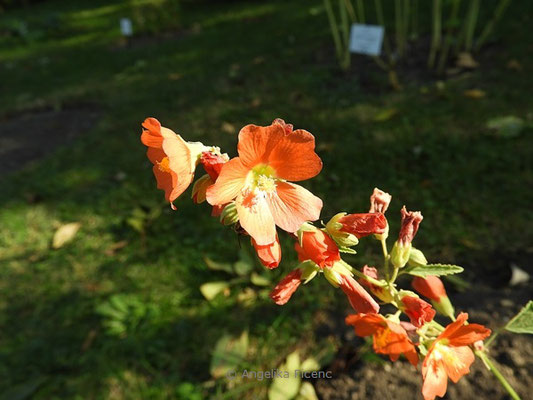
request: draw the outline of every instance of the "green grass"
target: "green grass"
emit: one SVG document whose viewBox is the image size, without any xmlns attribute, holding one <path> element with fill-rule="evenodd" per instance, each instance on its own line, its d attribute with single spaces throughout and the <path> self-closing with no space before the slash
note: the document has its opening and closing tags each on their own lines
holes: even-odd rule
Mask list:
<svg viewBox="0 0 533 400">
<path fill-rule="evenodd" d="M 533 66 L 526 16 L 532 11 L 529 4 L 516 5 L 499 28 L 498 47 L 477 71 L 446 82 L 441 90 L 429 82 L 423 94 L 414 83 L 399 93 L 390 92 L 379 69 L 372 73 L 374 92 L 370 92 L 352 75 L 341 75 L 337 69 L 322 1 L 216 2 L 184 5 L 178 33 L 134 41 L 130 47 L 121 47 L 117 19 L 129 12 L 126 2 L 50 2 L 0 15 L 0 23 L 21 19 L 42 32 L 25 40 L 0 36 L 0 116 L 44 106 L 59 110 L 75 104 L 90 104 L 101 110 L 101 119 L 91 132 L 3 180 L 0 193 L 0 391 L 35 388 L 34 399 L 67 398 L 202 398 L 227 390 L 224 380 L 211 381 L 209 371 L 210 353 L 224 332 L 236 334 L 247 327 L 251 338 L 249 366 L 256 369 L 273 369 L 296 347 L 311 355 L 328 339 L 315 333 L 321 309 L 347 311 L 347 302 L 322 279 L 303 287 L 283 309 L 272 304 L 260 290 L 258 299 L 250 304 L 237 301 L 239 289 L 208 304 L 197 289 L 204 282 L 227 279 L 226 275 L 208 270 L 202 257 L 235 262 L 239 247 L 234 233 L 210 217 L 207 205 L 193 206 L 186 196 L 178 201 L 178 212 L 171 212 L 157 189 L 139 137 L 141 120 L 151 115 L 189 140 L 218 145 L 234 157 L 238 129 L 248 123 L 269 124 L 276 116 L 314 133 L 325 168 L 318 177 L 304 184 L 325 201 L 324 220 L 339 211 L 365 212 L 369 195 L 376 186 L 394 195 L 388 216 L 393 236 L 399 224 L 399 207 L 422 210 L 425 218 L 415 244 L 433 261 L 460 262 L 490 252 L 504 253 L 528 249 L 531 239 L 531 129 L 512 139 L 491 136 L 484 126 L 490 117 L 510 114 L 531 119 L 533 83 L 528 74 Z M 107 329 L 110 319 L 97 310 L 112 299 L 125 302 L 124 334 L 114 334 Z M 51 237 L 59 224 L 75 221 L 83 224 L 74 241 L 57 250 L 50 250 Z M 369 239 L 360 244 L 354 263 L 373 262 L 380 248 Z M 283 264 L 270 274 L 274 283 L 297 263 L 286 237 Z M 397 115 L 379 123 L 371 118 L 375 111 L 395 107 Z M 487 97 L 475 100 L 462 96 L 464 89 L 481 88 Z M 229 396 L 263 396 L 266 380 L 242 394 Z M 522 73 L 505 68 L 511 58 L 521 62 Z M 131 217 L 142 221 L 140 231 L 131 227 Z M 116 242 L 127 241 L 123 249 L 109 251 Z M 234 125 L 235 133 L 225 133 L 223 123 Z M 45 21 L 60 21 L 52 31 Z"/>
</svg>

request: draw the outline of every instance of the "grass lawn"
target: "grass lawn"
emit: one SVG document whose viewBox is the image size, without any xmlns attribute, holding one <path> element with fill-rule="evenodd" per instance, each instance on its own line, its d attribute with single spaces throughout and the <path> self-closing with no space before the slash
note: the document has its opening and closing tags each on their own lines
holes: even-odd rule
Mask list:
<svg viewBox="0 0 533 400">
<path fill-rule="evenodd" d="M 425 217 L 415 243 L 431 260 L 461 264 L 466 260 L 479 268 L 465 271 L 467 280 L 481 273 L 497 273 L 495 265 L 478 265 L 475 260 L 490 260 L 490 255 L 531 252 L 532 224 L 531 127 L 512 138 L 497 136 L 485 127 L 489 118 L 510 115 L 533 121 L 533 51 L 529 29 L 533 8 L 529 2 L 514 2 L 487 50 L 480 55 L 481 68 L 442 82 L 405 83 L 402 92 L 389 91 L 385 75 L 377 68 L 368 72 L 368 84 L 362 84 L 355 73 L 339 73 L 322 1 L 291 1 L 185 2 L 176 31 L 135 37 L 128 46 L 121 43 L 118 19 L 130 12 L 125 1 L 52 1 L 0 14 L 0 27 L 26 20 L 30 35 L 25 39 L 0 36 L 0 128 L 19 118 L 21 131 L 25 130 L 24 116 L 42 113 L 62 113 L 75 108 L 99 114 L 91 129 L 16 172 L 0 175 L 0 393 L 11 399 L 14 393 L 35 393 L 33 398 L 198 399 L 226 392 L 225 398 L 262 398 L 268 380 L 229 385 L 210 377 L 209 364 L 216 341 L 223 335 L 249 330 L 250 344 L 245 366 L 250 369 L 273 369 L 297 347 L 302 354 L 314 355 L 329 343 L 339 345 L 338 338 L 321 336 L 316 327 L 324 310 L 349 310 L 344 297 L 323 280 L 314 280 L 281 309 L 267 298 L 269 288 L 297 264 L 290 239 L 284 235 L 284 259 L 278 270 L 265 273 L 257 261 L 253 268 L 273 282 L 265 288 L 235 284 L 228 295 L 207 303 L 198 289 L 202 283 L 229 279 L 227 273 L 208 270 L 203 257 L 231 263 L 239 259 L 239 244 L 234 232 L 210 217 L 208 205 L 195 206 L 188 200 L 189 192 L 177 201 L 178 212 L 172 212 L 157 189 L 140 139 L 140 122 L 151 115 L 189 140 L 217 145 L 235 157 L 238 129 L 248 123 L 267 125 L 277 116 L 313 133 L 325 168 L 319 176 L 303 184 L 325 201 L 322 217 L 326 221 L 338 211 L 367 212 L 369 195 L 376 186 L 394 195 L 388 215 L 393 236 L 398 231 L 400 206 L 421 210 Z M 54 251 L 49 244 L 58 225 L 76 221 L 82 225 L 74 241 Z M 378 243 L 368 240 L 360 243 L 357 256 L 348 258 L 360 267 L 380 255 Z M 476 100 L 462 95 L 466 89 L 483 89 L 485 96 Z M 375 116 L 393 108 L 395 115 L 380 122 Z M 241 240 L 243 252 L 249 250 L 248 240 Z M 62 123 L 57 123 L 57 136 L 61 138 Z M 513 59 L 521 68 L 507 68 Z"/>
</svg>

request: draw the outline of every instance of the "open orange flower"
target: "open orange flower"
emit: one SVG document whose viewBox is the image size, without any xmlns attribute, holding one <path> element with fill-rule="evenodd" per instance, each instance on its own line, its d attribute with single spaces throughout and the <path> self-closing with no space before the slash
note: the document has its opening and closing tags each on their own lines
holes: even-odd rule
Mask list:
<svg viewBox="0 0 533 400">
<path fill-rule="evenodd" d="M 469 372 L 469 369 L 475 358 L 473 351 L 469 346 L 489 336 L 491 331 L 483 326 L 478 324 L 474 324 L 464 325 L 469 315 L 465 313 L 460 313 L 456 321 L 449 324 L 433 343 L 429 349 L 422 366 L 422 373 L 424 380 L 422 391 L 425 400 L 433 400 L 437 396 L 442 397 L 446 393 L 448 376 L 455 383 L 463 376 Z"/>
<path fill-rule="evenodd" d="M 141 136 L 142 143 L 148 147 L 147 154 L 150 161 L 154 164 L 153 171 L 157 181 L 157 187 L 165 191 L 165 199 L 170 202 L 172 209 L 177 209 L 172 202 L 176 199 L 186 190 L 193 180 L 195 167 L 198 164 L 200 155 L 206 147 L 201 142 L 193 143 L 187 142 L 181 137 L 168 128 L 162 127 L 159 121 L 154 118 L 146 118 L 142 125 L 144 129 Z"/>
<path fill-rule="evenodd" d="M 322 206 L 322 201 L 304 188 L 286 181 L 302 181 L 316 176 L 322 168 L 322 162 L 314 151 L 315 143 L 313 135 L 304 130 L 293 130 L 281 120 L 277 120 L 267 128 L 249 124 L 240 130 L 238 148 L 239 156 L 231 160 L 223 166 L 216 183 L 207 189 L 207 201 L 213 205 L 225 204 L 235 199 L 240 224 L 258 245 L 267 245 L 275 241 L 276 233 L 276 225 L 289 232 L 295 232 L 306 221 L 318 220 Z"/>
<path fill-rule="evenodd" d="M 373 348 L 376 353 L 389 355 L 391 361 L 396 361 L 402 353 L 412 365 L 416 366 L 418 362 L 418 357 L 415 346 L 408 336 L 404 328 L 399 324 L 387 319 L 379 314 L 368 314 L 360 313 L 356 315 L 349 315 L 345 320 L 346 324 L 354 326 L 356 335 L 364 337 L 373 335 Z"/>
</svg>

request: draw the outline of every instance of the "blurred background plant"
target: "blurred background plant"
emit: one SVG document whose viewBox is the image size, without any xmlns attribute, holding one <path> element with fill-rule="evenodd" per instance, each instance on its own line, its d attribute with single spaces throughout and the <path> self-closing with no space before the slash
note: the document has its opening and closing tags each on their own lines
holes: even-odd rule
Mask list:
<svg viewBox="0 0 533 400">
<path fill-rule="evenodd" d="M 450 61 L 455 61 L 457 66 L 465 68 L 475 68 L 477 64 L 472 55 L 480 51 L 494 32 L 497 23 L 503 16 L 511 0 L 484 1 L 483 8 L 480 0 L 464 2 L 460 0 L 433 0 L 430 7 L 430 2 L 421 2 L 417 0 L 398 0 L 383 2 L 379 0 L 368 1 L 360 0 L 323 0 L 326 11 L 340 69 L 347 71 L 350 67 L 352 59 L 349 47 L 351 25 L 355 23 L 380 25 L 386 29 L 383 41 L 383 55 L 372 57 L 377 65 L 388 73 L 390 84 L 396 89 L 400 88 L 396 67 L 405 58 L 414 56 L 414 52 L 427 51 L 427 67 L 438 75 L 443 75 L 446 67 L 450 67 Z"/>
</svg>

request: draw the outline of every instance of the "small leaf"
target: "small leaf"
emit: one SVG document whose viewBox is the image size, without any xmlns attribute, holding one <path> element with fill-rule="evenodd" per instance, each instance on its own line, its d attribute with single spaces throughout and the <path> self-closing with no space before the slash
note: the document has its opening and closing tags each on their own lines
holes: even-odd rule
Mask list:
<svg viewBox="0 0 533 400">
<path fill-rule="evenodd" d="M 31 378 L 22 383 L 21 383 L 6 390 L 0 397 L 1 400 L 23 400 L 28 399 L 38 390 L 40 386 L 44 384 L 48 379 L 46 376 L 36 376 L 38 377 Z"/>
<path fill-rule="evenodd" d="M 217 271 L 222 271 L 227 272 L 231 274 L 233 274 L 233 268 L 231 264 L 227 263 L 217 262 L 207 257 L 204 257 L 204 261 L 209 269 Z"/>
<path fill-rule="evenodd" d="M 229 287 L 229 283 L 224 281 L 218 281 L 214 282 L 211 282 L 205 283 L 200 286 L 200 290 L 203 296 L 209 301 L 213 300 L 217 295 Z"/>
<path fill-rule="evenodd" d="M 247 352 L 249 340 L 247 331 L 243 331 L 239 338 L 234 337 L 227 335 L 225 335 L 217 341 L 212 357 L 210 368 L 211 375 L 215 378 L 219 378 L 224 376 L 231 371 L 235 371 L 240 364 L 244 361 Z"/>
<path fill-rule="evenodd" d="M 533 301 L 530 300 L 515 317 L 514 316 L 505 327 L 506 330 L 516 333 L 524 333 L 533 334 Z"/>
<path fill-rule="evenodd" d="M 450 275 L 460 273 L 464 270 L 462 267 L 456 265 L 440 264 L 429 264 L 424 266 L 418 266 L 408 267 L 403 270 L 401 274 L 405 273 L 416 276 L 420 277 L 424 277 L 432 275 L 437 276 Z"/>
<path fill-rule="evenodd" d="M 301 383 L 301 379 L 300 375 L 295 374 L 294 370 L 288 369 L 286 364 L 282 364 L 279 368 L 282 374 L 286 373 L 287 375 L 278 376 L 274 377 L 273 381 L 269 388 L 268 393 L 268 400 L 290 400 L 294 398 L 298 393 L 300 389 Z"/>
<path fill-rule="evenodd" d="M 257 286 L 269 286 L 271 283 L 270 279 L 267 278 L 254 272 L 255 273 L 252 273 L 250 278 L 252 283 L 253 284 Z"/>
<path fill-rule="evenodd" d="M 55 249 L 59 249 L 67 243 L 72 240 L 80 228 L 82 224 L 75 222 L 61 225 L 56 231 L 53 237 L 52 246 Z"/>
<path fill-rule="evenodd" d="M 298 369 L 300 369 L 300 359 L 298 349 L 287 356 L 286 362 L 287 368 L 289 372 L 292 372 Z"/>
<path fill-rule="evenodd" d="M 318 400 L 315 390 L 313 386 L 310 382 L 306 381 L 302 383 L 298 396 L 295 400 Z"/>
<path fill-rule="evenodd" d="M 308 372 L 317 371 L 321 368 L 318 362 L 315 358 L 311 357 L 308 357 L 301 365 L 301 370 L 304 371 Z"/>
<path fill-rule="evenodd" d="M 510 138 L 518 136 L 525 126 L 524 120 L 520 118 L 515 116 L 510 115 L 508 116 L 499 117 L 491 119 L 487 122 L 487 128 L 493 130 L 496 135 L 502 137 Z"/>
</svg>

